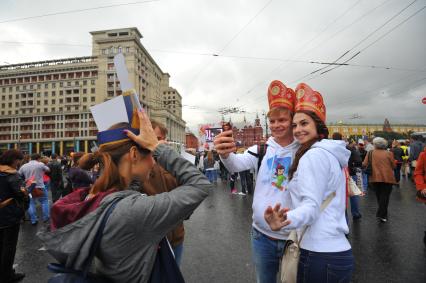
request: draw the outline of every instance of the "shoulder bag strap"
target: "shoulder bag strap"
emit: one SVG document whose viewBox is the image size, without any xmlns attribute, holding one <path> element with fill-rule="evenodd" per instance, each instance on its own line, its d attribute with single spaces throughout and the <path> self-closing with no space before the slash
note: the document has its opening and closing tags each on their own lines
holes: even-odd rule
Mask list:
<svg viewBox="0 0 426 283">
<path fill-rule="evenodd" d="M 336 192 L 332 192 L 323 202 L 321 205 L 320 209 L 320 213 L 324 211 L 327 206 L 329 205 L 332 200 L 336 195 Z M 302 231 L 301 235 L 300 240 L 299 239 L 297 243 L 299 246 L 301 242 L 305 233 L 310 226 L 305 226 Z"/>
<path fill-rule="evenodd" d="M 108 207 L 106 212 L 103 217 L 101 221 L 101 223 L 95 236 L 95 239 L 90 249 L 88 258 L 86 260 L 85 267 L 83 271 L 83 276 L 86 278 L 89 271 L 96 252 L 100 244 L 105 226 L 108 219 L 114 209 L 116 205 L 121 199 L 122 198 L 118 198 L 114 200 L 113 200 L 112 204 Z"/>
</svg>

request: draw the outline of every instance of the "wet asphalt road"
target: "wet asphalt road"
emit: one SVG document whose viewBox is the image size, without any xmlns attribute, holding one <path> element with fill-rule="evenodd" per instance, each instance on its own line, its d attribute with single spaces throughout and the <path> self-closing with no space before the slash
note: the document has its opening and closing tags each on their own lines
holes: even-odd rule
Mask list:
<svg viewBox="0 0 426 283">
<path fill-rule="evenodd" d="M 389 207 L 389 220 L 387 224 L 378 223 L 375 218 L 376 202 L 374 191 L 361 199 L 361 211 L 363 215 L 362 220 L 351 224 L 351 232 L 350 239 L 356 261 L 356 268 L 353 278 L 353 282 L 391 282 L 426 283 L 426 249 L 423 243 L 423 236 L 426 229 L 426 206 L 416 202 L 414 187 L 411 181 L 403 181 L 400 189 L 393 189 Z M 254 268 L 251 259 L 250 237 L 252 196 L 229 195 L 229 188 L 219 181 L 216 190 L 206 199 L 185 224 L 186 234 L 183 257 L 182 270 L 187 283 L 210 282 L 255 282 Z M 15 262 L 17 270 L 25 272 L 27 276 L 22 282 L 46 282 L 51 274 L 46 269 L 47 263 L 55 261 L 43 249 L 35 234 L 42 224 L 33 227 L 28 221 L 22 224 Z"/>
</svg>

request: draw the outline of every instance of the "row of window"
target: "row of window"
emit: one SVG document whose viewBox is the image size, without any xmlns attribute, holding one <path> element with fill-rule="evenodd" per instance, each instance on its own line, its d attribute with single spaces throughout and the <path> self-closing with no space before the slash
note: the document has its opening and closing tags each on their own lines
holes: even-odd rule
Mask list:
<svg viewBox="0 0 426 283">
<path fill-rule="evenodd" d="M 14 115 L 23 114 L 43 113 L 52 112 L 54 112 L 59 111 L 57 112 L 70 111 L 76 111 L 80 110 L 80 106 L 65 106 L 67 107 L 63 107 L 55 108 L 57 107 L 46 108 L 42 109 L 38 108 L 33 111 L 35 109 L 22 109 L 13 111 L 11 110 L 6 111 L 2 110 L 0 113 L 2 114 L 0 115 L 11 115 L 16 114 Z M 88 110 L 88 106 L 84 105 L 81 108 L 81 110 Z"/>
<path fill-rule="evenodd" d="M 65 90 L 65 92 L 62 90 L 59 91 L 59 96 L 63 96 L 65 94 L 64 93 L 68 95 L 73 94 L 80 94 L 80 89 L 67 89 L 69 90 Z M 21 93 L 19 94 L 15 94 L 15 99 L 29 99 L 33 98 L 33 93 Z M 91 95 L 96 93 L 96 89 L 91 87 L 90 91 Z M 86 94 L 88 93 L 88 89 L 84 88 L 83 90 L 82 88 L 82 94 Z M 41 93 L 37 91 L 36 95 L 37 99 L 41 97 Z M 56 96 L 56 91 L 51 91 L 51 96 L 54 97 Z M 6 100 L 7 95 L 2 95 L 0 100 Z M 49 93 L 47 91 L 45 92 L 44 93 L 44 98 L 48 97 Z M 12 100 L 14 96 L 10 94 L 8 97 L 8 100 Z"/>
<path fill-rule="evenodd" d="M 21 91 L 30 90 L 41 89 L 41 85 L 40 84 L 34 85 L 36 84 L 32 84 L 27 87 L 27 85 L 17 86 L 15 87 L 15 91 Z M 74 85 L 75 86 L 80 86 L 80 81 L 75 81 L 73 85 L 69 80 L 67 83 L 66 81 L 66 86 L 70 87 L 70 86 Z M 56 88 L 58 84 L 54 83 L 51 83 L 51 84 L 44 84 L 44 88 L 49 88 L 49 85 L 52 87 L 50 88 Z M 83 80 L 82 82 L 81 80 L 81 85 L 85 86 L 89 85 L 87 80 Z M 59 87 L 64 87 L 64 82 L 62 82 L 58 83 Z M 3 86 L 2 91 L 2 93 L 6 93 L 7 88 Z M 95 80 L 91 80 L 90 83 L 91 85 L 95 85 Z M 13 87 L 9 87 L 9 92 L 13 92 Z"/>
<path fill-rule="evenodd" d="M 112 47 L 110 47 L 106 49 L 102 49 L 102 53 L 103 55 L 112 54 L 122 53 L 123 51 L 123 47 L 120 46 L 116 47 L 110 46 Z M 125 52 L 128 53 L 130 52 L 130 47 L 124 47 Z"/>
<path fill-rule="evenodd" d="M 53 80 L 57 80 L 76 79 L 93 77 L 97 77 L 98 73 L 97 71 L 86 71 L 82 72 L 60 73 L 55 74 L 41 75 L 37 75 L 33 76 L 3 79 L 0 79 L 0 85 L 18 84 L 23 83 L 34 83 L 48 81 Z"/>
</svg>

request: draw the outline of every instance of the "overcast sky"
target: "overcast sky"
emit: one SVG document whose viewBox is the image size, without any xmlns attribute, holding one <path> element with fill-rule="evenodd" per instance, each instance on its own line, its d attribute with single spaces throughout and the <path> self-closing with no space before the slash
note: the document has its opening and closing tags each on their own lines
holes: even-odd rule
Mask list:
<svg viewBox="0 0 426 283">
<path fill-rule="evenodd" d="M 232 121 L 241 121 L 244 115 L 250 121 L 268 109 L 266 91 L 271 80 L 278 79 L 293 88 L 300 82 L 305 82 L 323 95 L 327 109 L 327 122 L 382 123 L 386 117 L 393 123 L 415 123 L 426 124 L 426 105 L 421 103 L 426 94 L 426 0 L 400 0 L 324 0 L 320 1 L 248 0 L 162 0 L 145 3 L 14 21 L 10 20 L 65 11 L 76 10 L 127 2 L 116 0 L 67 1 L 47 0 L 1 0 L 0 5 L 0 65 L 70 57 L 91 55 L 91 40 L 90 31 L 128 27 L 137 27 L 143 35 L 142 43 L 163 70 L 171 75 L 170 84 L 182 94 L 184 106 L 183 117 L 192 129 L 198 124 L 219 122 L 221 118 L 218 109 L 224 107 L 238 107 L 245 110 L 246 114 L 232 114 Z M 326 73 L 321 73 L 332 68 L 308 62 L 333 62 L 347 51 L 350 51 L 337 62 L 341 63 L 357 55 L 348 62 L 352 66 L 342 66 Z M 311 75 L 310 73 L 322 67 L 326 68 Z"/>
</svg>

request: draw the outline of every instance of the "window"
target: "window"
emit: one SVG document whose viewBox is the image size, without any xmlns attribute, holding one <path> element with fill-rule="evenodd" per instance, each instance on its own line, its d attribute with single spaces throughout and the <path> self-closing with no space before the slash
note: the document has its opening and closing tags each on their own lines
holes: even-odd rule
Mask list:
<svg viewBox="0 0 426 283">
<path fill-rule="evenodd" d="M 109 51 L 110 49 L 110 52 L 108 53 L 113 54 L 114 52 L 114 47 L 110 47 Z"/>
<path fill-rule="evenodd" d="M 56 88 L 56 83 L 52 83 L 52 88 Z"/>
<path fill-rule="evenodd" d="M 19 94 L 16 94 L 15 97 L 17 99 L 19 99 Z"/>
<path fill-rule="evenodd" d="M 16 86 L 15 90 L 18 91 L 19 91 L 19 86 Z"/>
<path fill-rule="evenodd" d="M 87 102 L 87 97 L 83 97 L 83 102 Z"/>
<path fill-rule="evenodd" d="M 91 98 L 91 102 L 95 102 L 95 97 L 92 96 Z"/>
<path fill-rule="evenodd" d="M 63 82 L 60 82 L 60 87 L 63 87 Z"/>
<path fill-rule="evenodd" d="M 48 88 L 48 84 L 47 83 L 43 86 L 46 88 Z"/>
<path fill-rule="evenodd" d="M 91 80 L 91 85 L 95 85 L 95 80 Z"/>
<path fill-rule="evenodd" d="M 51 100 L 51 104 L 55 104 L 56 101 L 53 99 Z"/>
<path fill-rule="evenodd" d="M 46 92 L 48 91 L 44 92 L 44 97 L 47 97 L 48 96 L 48 92 Z"/>
<path fill-rule="evenodd" d="M 95 94 L 95 88 L 91 88 L 91 93 L 94 94 Z"/>
<path fill-rule="evenodd" d="M 118 53 L 122 53 L 122 47 L 120 45 L 117 50 L 118 50 Z"/>
<path fill-rule="evenodd" d="M 71 86 L 71 82 L 69 80 L 67 83 L 67 86 Z"/>
<path fill-rule="evenodd" d="M 37 97 L 40 97 L 41 95 L 41 93 L 39 92 L 37 92 Z"/>
<path fill-rule="evenodd" d="M 75 81 L 75 86 L 79 86 L 79 81 Z"/>
<path fill-rule="evenodd" d="M 83 83 L 84 86 L 88 85 L 87 84 L 87 80 L 84 80 Z"/>
<path fill-rule="evenodd" d="M 48 108 L 44 108 L 44 112 L 47 113 L 48 112 Z"/>
<path fill-rule="evenodd" d="M 63 103 L 63 99 L 60 99 L 59 102 L 61 105 Z"/>
<path fill-rule="evenodd" d="M 44 104 L 47 105 L 48 105 L 48 100 L 44 100 Z"/>
<path fill-rule="evenodd" d="M 37 101 L 37 105 L 39 106 L 40 105 L 40 101 Z"/>
<path fill-rule="evenodd" d="M 126 53 L 129 53 L 130 51 L 130 47 L 126 47 Z"/>
<path fill-rule="evenodd" d="M 55 107 L 52 107 L 51 110 L 53 112 L 57 111 L 56 110 Z"/>
<path fill-rule="evenodd" d="M 106 49 L 102 49 L 102 54 L 105 55 L 106 53 Z"/>
<path fill-rule="evenodd" d="M 54 91 L 52 91 L 51 95 L 54 96 L 56 96 L 56 92 Z"/>
<path fill-rule="evenodd" d="M 83 89 L 83 94 L 86 94 L 87 93 L 87 89 Z"/>
<path fill-rule="evenodd" d="M 59 95 L 62 96 L 63 96 L 63 92 L 64 91 L 60 90 Z"/>
</svg>

